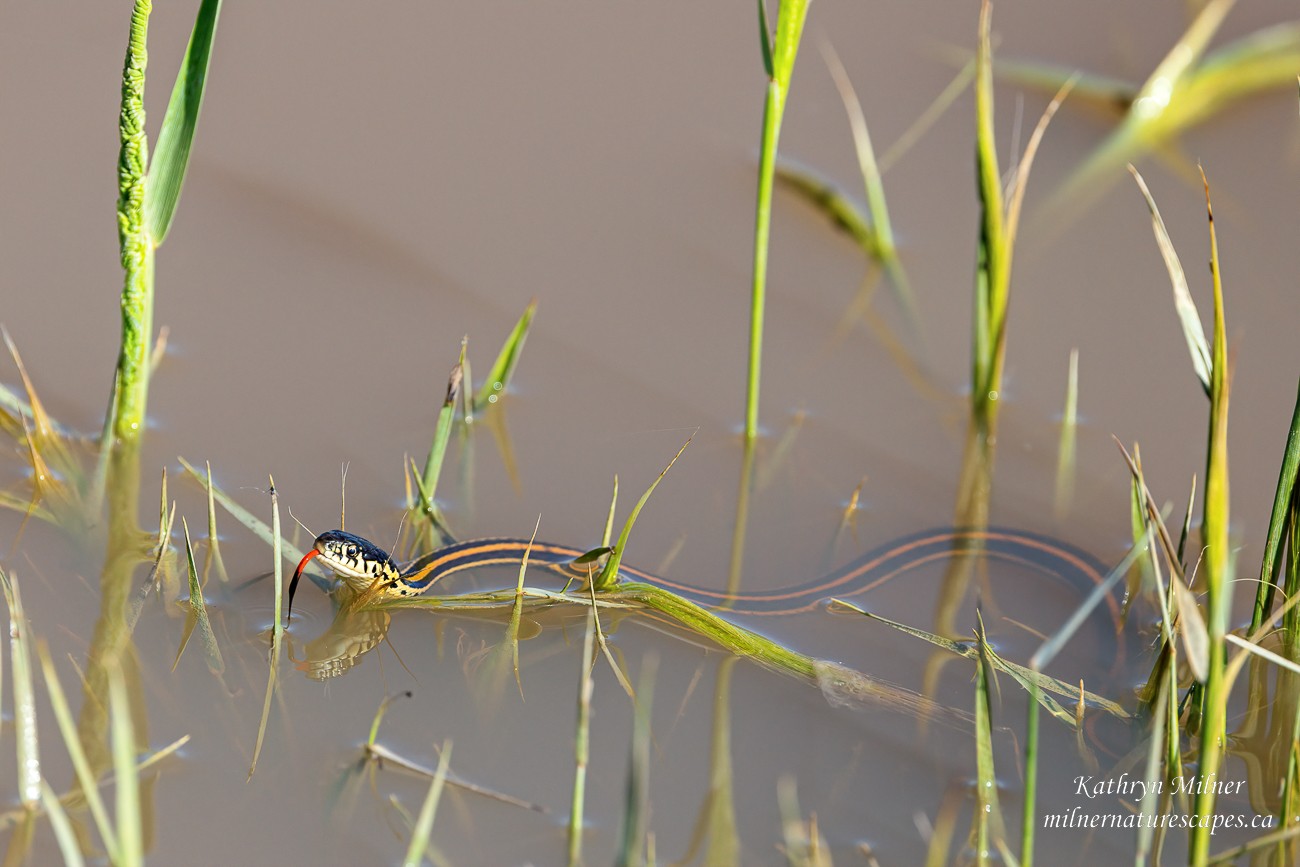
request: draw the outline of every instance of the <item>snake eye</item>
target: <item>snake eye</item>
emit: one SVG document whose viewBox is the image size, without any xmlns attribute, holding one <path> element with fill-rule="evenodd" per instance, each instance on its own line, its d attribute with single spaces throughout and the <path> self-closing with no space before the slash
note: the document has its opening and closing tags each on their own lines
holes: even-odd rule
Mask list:
<svg viewBox="0 0 1300 867">
<path fill-rule="evenodd" d="M 354 544 L 349 544 L 346 549 L 346 553 L 349 558 L 355 558 L 358 553 L 358 547 Z"/>
</svg>

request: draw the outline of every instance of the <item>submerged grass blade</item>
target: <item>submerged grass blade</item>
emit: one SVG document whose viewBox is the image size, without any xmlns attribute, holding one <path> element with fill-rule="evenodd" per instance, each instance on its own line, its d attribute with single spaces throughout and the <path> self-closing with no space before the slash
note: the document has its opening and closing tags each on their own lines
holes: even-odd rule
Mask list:
<svg viewBox="0 0 1300 867">
<path fill-rule="evenodd" d="M 515 600 L 507 629 L 507 642 L 509 643 L 513 673 L 521 699 L 524 697 L 519 662 L 518 641 L 519 629 L 522 617 L 525 579 L 533 544 L 540 526 L 540 513 L 526 549 L 520 563 L 517 580 Z"/>
<path fill-rule="evenodd" d="M 41 643 L 37 648 L 49 700 L 65 746 L 74 769 L 78 785 L 101 837 L 110 862 L 116 864 L 120 862 L 116 833 L 99 792 L 98 782 L 85 753 L 56 670 L 45 645 Z"/>
<path fill-rule="evenodd" d="M 592 676 L 594 658 L 595 606 L 590 612 L 584 639 L 578 698 L 577 720 L 575 734 L 575 770 L 568 829 L 568 862 L 571 867 L 581 864 L 583 818 L 585 799 L 585 787 L 590 746 L 590 706 L 594 683 Z"/>
<path fill-rule="evenodd" d="M 209 62 L 222 0 L 202 0 L 184 57 L 176 78 L 146 179 L 144 208 L 147 228 L 154 247 L 161 246 L 169 230 L 183 186 L 205 89 Z"/>
<path fill-rule="evenodd" d="M 547 809 L 539 804 L 531 802 L 459 779 L 449 771 L 446 777 L 446 785 L 512 806 L 543 814 L 548 813 Z M 416 763 L 380 744 L 371 742 L 364 747 L 368 758 L 384 765 L 399 768 L 406 772 L 431 779 L 435 776 L 436 771 Z M 409 697 L 411 692 L 400 694 L 404 697 Z"/>
<path fill-rule="evenodd" d="M 797 786 L 793 775 L 783 775 L 777 782 L 777 793 L 786 861 L 790 867 L 830 867 L 831 861 L 825 843 L 817 829 L 815 816 L 806 823 L 803 819 L 797 796 Z"/>
<path fill-rule="evenodd" d="M 42 802 L 50 821 L 51 827 L 66 867 L 83 867 L 84 862 L 75 833 L 63 805 L 49 785 L 42 780 L 41 790 Z"/>
<path fill-rule="evenodd" d="M 411 840 L 403 862 L 403 867 L 420 867 L 422 853 L 428 849 L 437 807 L 446 778 L 452 746 L 450 741 L 444 741 L 437 770 L 431 784 L 412 832 Z"/>
<path fill-rule="evenodd" d="M 1078 405 L 1078 347 L 1071 349 L 1068 371 L 1066 394 L 1061 424 L 1055 485 L 1054 509 L 1057 519 L 1063 518 L 1069 511 L 1073 496 L 1077 447 Z"/>
<path fill-rule="evenodd" d="M 645 848 L 649 817 L 649 779 L 651 763 L 651 713 L 654 683 L 657 671 L 657 657 L 652 654 L 643 659 L 635 701 L 635 710 L 628 768 L 623 820 L 615 863 L 619 867 L 643 867 L 646 863 Z"/>
<path fill-rule="evenodd" d="M 41 798 L 41 778 L 38 733 L 31 667 L 31 644 L 30 627 L 26 619 L 16 576 L 0 571 L 0 585 L 3 589 L 9 615 L 10 654 L 12 667 L 17 786 L 19 801 L 29 811 L 35 809 Z"/>
<path fill-rule="evenodd" d="M 993 847 L 1004 838 L 992 744 L 992 692 L 995 687 L 995 676 L 981 619 L 976 632 L 976 642 L 979 658 L 976 668 L 975 693 L 976 793 L 974 812 L 976 863 L 982 865 L 990 863 Z"/>
<path fill-rule="evenodd" d="M 537 308 L 537 300 L 533 299 L 528 305 L 501 349 L 484 382 L 474 397 L 473 406 L 476 411 L 480 411 L 490 404 L 497 402 L 509 384 L 509 380 L 517 364 L 530 329 Z"/>
<path fill-rule="evenodd" d="M 110 666 L 108 674 L 109 696 L 109 713 L 111 720 L 111 739 L 116 795 L 116 819 L 117 839 L 120 845 L 118 865 L 122 867 L 136 867 L 143 864 L 143 829 L 139 790 L 139 771 L 135 756 L 136 735 L 130 712 L 130 701 L 122 674 L 118 667 Z"/>
<path fill-rule="evenodd" d="M 251 779 L 255 771 L 263 744 L 273 695 L 278 684 L 278 668 L 283 640 L 284 629 L 281 609 L 283 597 L 283 570 L 281 554 L 281 533 L 278 497 L 273 478 L 269 478 L 272 509 L 273 566 L 274 584 L 274 614 L 267 687 L 253 755 L 251 760 L 247 779 Z"/>
<path fill-rule="evenodd" d="M 222 583 L 229 583 L 229 578 L 221 554 L 216 522 L 216 513 L 213 488 L 211 465 L 210 461 L 205 462 L 207 476 L 206 481 L 207 497 L 208 533 L 208 544 L 205 558 L 204 575 L 204 582 L 205 586 L 210 575 L 211 567 L 215 564 L 218 576 Z"/>
</svg>

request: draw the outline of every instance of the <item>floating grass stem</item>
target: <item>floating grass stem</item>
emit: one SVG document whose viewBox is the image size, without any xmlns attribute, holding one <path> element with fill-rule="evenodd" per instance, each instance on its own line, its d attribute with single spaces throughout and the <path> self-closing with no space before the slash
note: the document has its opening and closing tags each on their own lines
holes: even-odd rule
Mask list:
<svg viewBox="0 0 1300 867">
<path fill-rule="evenodd" d="M 403 867 L 418 867 L 422 862 L 422 855 L 428 848 L 437 807 L 446 779 L 451 751 L 451 741 L 444 741 L 441 751 L 437 769 L 412 832 L 411 840 L 403 861 Z"/>
</svg>

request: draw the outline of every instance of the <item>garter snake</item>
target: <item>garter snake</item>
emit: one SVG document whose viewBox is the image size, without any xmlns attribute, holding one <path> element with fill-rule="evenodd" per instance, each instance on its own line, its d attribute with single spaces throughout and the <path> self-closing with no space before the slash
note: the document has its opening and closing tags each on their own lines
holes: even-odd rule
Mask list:
<svg viewBox="0 0 1300 867">
<path fill-rule="evenodd" d="M 740 615 L 777 615 L 811 610 L 830 597 L 859 595 L 924 564 L 968 553 L 1021 565 L 1052 577 L 1084 596 L 1104 580 L 1107 571 L 1094 557 L 1062 541 L 1021 530 L 998 528 L 967 529 L 939 528 L 896 539 L 819 578 L 784 589 L 745 591 L 734 594 L 693 586 L 631 567 L 620 566 L 620 577 L 660 586 L 698 604 Z M 297 566 L 289 589 L 289 609 L 304 567 L 316 557 L 355 591 L 374 591 L 387 598 L 418 596 L 449 575 L 469 569 L 496 564 L 519 564 L 527 551 L 531 563 L 542 564 L 579 577 L 587 577 L 586 567 L 573 562 L 588 552 L 568 546 L 515 538 L 492 538 L 454 543 L 401 566 L 385 551 L 364 538 L 339 530 L 323 532 Z M 1111 620 L 1118 624 L 1121 607 L 1111 594 L 1104 597 Z"/>
</svg>

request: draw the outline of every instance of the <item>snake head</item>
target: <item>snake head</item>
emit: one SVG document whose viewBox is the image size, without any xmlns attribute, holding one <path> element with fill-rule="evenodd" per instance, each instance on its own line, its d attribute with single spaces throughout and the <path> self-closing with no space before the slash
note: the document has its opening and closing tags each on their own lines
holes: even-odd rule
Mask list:
<svg viewBox="0 0 1300 867">
<path fill-rule="evenodd" d="M 387 552 L 362 537 L 340 530 L 332 530 L 321 534 L 315 539 L 312 549 L 299 562 L 290 585 L 288 611 L 291 618 L 292 605 L 297 585 L 306 566 L 313 558 L 320 557 L 331 570 L 342 578 L 354 590 L 364 590 L 378 579 L 391 580 L 400 574 L 400 570 Z"/>
</svg>

